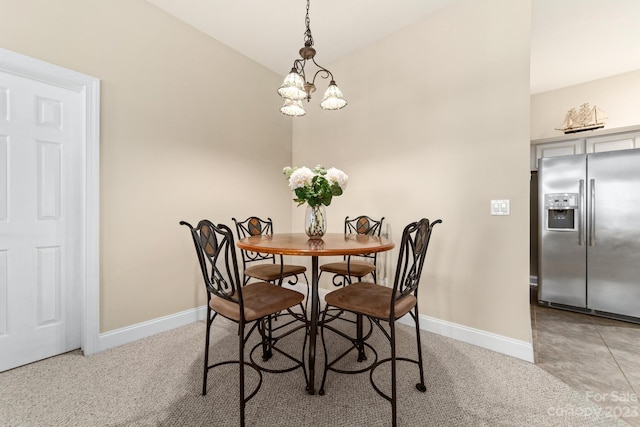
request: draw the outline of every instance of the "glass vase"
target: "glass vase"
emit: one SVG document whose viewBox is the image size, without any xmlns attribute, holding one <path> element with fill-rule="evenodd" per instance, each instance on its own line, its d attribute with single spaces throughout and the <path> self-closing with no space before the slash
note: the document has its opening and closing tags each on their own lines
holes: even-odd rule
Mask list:
<svg viewBox="0 0 640 427">
<path fill-rule="evenodd" d="M 307 205 L 305 215 L 305 231 L 310 239 L 321 239 L 326 232 L 326 213 L 324 205 L 314 206 Z"/>
</svg>

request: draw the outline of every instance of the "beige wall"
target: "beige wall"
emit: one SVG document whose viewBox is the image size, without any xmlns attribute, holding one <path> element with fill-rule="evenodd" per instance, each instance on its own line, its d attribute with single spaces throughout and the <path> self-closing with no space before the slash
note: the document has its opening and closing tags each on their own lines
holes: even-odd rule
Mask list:
<svg viewBox="0 0 640 427">
<path fill-rule="evenodd" d="M 422 216 L 445 221 L 435 232 L 425 272 L 420 304 L 422 314 L 530 342 L 528 295 L 528 226 L 529 56 L 530 0 L 466 0 L 330 66 L 351 104 L 340 112 L 322 112 L 317 105 L 323 88 L 314 98 L 305 118 L 292 121 L 278 114 L 279 100 L 272 95 L 281 78 L 141 0 L 2 0 L 0 15 L 13 17 L 0 25 L 0 38 L 5 48 L 97 77 L 102 80 L 101 151 L 101 331 L 108 331 L 201 305 L 205 300 L 186 230 L 178 226 L 179 219 L 195 221 L 203 217 L 230 223 L 231 216 L 270 215 L 281 227 L 301 230 L 303 208 L 295 208 L 280 169 L 287 164 L 323 164 L 344 169 L 351 177 L 347 191 L 328 208 L 330 231 L 341 231 L 343 216 L 363 213 L 386 216 L 396 242 L 404 224 Z M 489 217 L 489 199 L 512 199 L 512 215 L 507 217 Z"/>
<path fill-rule="evenodd" d="M 312 166 L 318 163 L 343 169 L 351 177 L 346 192 L 327 209 L 330 231 L 341 232 L 344 216 L 365 213 L 375 217 L 386 216 L 397 244 L 404 225 L 423 216 L 444 221 L 434 231 L 421 287 L 420 312 L 425 315 L 528 342 L 531 338 L 529 306 L 529 69 L 530 1 L 465 0 L 329 66 L 350 104 L 339 112 L 322 112 L 318 106 L 325 83 L 321 83 L 304 119 L 294 121 L 293 160 L 296 165 Z M 501 217 L 489 216 L 490 199 L 511 199 L 511 216 Z M 302 230 L 303 208 L 293 208 L 293 228 Z M 317 41 L 318 61 L 322 64 L 322 46 Z"/>
<path fill-rule="evenodd" d="M 543 93 L 536 94 L 531 96 L 531 140 L 562 136 L 563 132 L 556 129 L 562 127 L 565 115 L 569 109 L 578 107 L 587 101 L 591 106 L 596 105 L 606 113 L 608 117 L 604 129 L 612 129 L 640 124 L 640 118 L 638 114 L 640 110 L 640 70 L 626 73 Z"/>
<path fill-rule="evenodd" d="M 141 0 L 3 0 L 0 4 L 0 39 L 4 48 L 96 77 L 101 79 L 101 233 L 100 324 L 103 332 L 171 314 L 205 304 L 204 290 L 187 228 L 177 225 L 180 220 L 195 222 L 204 217 L 231 224 L 231 216 L 243 217 L 252 213 L 273 217 L 277 228 L 288 228 L 291 218 L 288 190 L 280 171 L 291 159 L 291 121 L 278 113 L 279 99 L 274 94 L 281 77 Z"/>
</svg>

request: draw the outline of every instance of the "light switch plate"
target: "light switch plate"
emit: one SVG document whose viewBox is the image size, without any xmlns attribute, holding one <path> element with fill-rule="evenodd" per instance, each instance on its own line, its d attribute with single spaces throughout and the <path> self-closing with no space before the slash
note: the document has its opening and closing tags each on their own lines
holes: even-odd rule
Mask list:
<svg viewBox="0 0 640 427">
<path fill-rule="evenodd" d="M 491 206 L 490 211 L 491 215 L 496 215 L 501 216 L 506 215 L 510 215 L 510 199 L 503 199 L 501 200 L 491 200 Z"/>
</svg>

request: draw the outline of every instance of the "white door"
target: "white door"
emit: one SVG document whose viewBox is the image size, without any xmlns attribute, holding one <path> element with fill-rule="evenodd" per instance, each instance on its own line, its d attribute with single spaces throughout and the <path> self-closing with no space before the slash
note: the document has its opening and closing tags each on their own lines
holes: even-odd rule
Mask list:
<svg viewBox="0 0 640 427">
<path fill-rule="evenodd" d="M 82 96 L 77 92 L 0 71 L 0 371 L 5 370 L 81 347 L 82 326 L 82 230 L 83 172 L 82 168 L 84 119 Z"/>
</svg>

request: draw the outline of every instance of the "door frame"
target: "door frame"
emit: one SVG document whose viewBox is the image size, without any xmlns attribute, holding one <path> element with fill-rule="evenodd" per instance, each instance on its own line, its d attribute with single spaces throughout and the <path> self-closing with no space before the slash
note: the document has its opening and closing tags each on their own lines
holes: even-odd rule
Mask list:
<svg viewBox="0 0 640 427">
<path fill-rule="evenodd" d="M 85 356 L 99 352 L 99 223 L 99 163 L 100 109 L 100 80 L 96 78 L 51 64 L 1 48 L 0 49 L 0 71 L 74 91 L 80 94 L 83 101 L 84 125 L 82 166 L 83 176 L 83 199 L 81 203 L 84 210 L 80 233 L 83 246 L 81 267 L 83 271 L 81 287 L 82 291 L 81 324 L 81 345 Z"/>
</svg>

